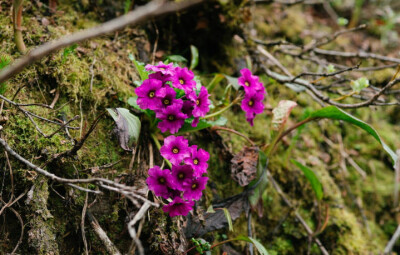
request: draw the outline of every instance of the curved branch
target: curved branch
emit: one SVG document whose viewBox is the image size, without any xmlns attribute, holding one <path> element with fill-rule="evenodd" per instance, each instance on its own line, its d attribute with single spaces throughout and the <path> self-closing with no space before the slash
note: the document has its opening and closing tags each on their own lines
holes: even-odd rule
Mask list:
<svg viewBox="0 0 400 255">
<path fill-rule="evenodd" d="M 177 3 L 160 1 L 155 0 L 143 6 L 137 8 L 133 11 L 127 14 L 104 23 L 98 26 L 77 32 L 73 34 L 65 36 L 57 40 L 48 42 L 36 48 L 10 66 L 4 69 L 0 74 L 0 83 L 5 81 L 18 73 L 29 65 L 58 50 L 73 44 L 77 43 L 119 30 L 129 25 L 135 25 L 144 21 L 167 14 L 183 10 L 196 4 L 203 2 L 205 0 L 190 0 Z"/>
</svg>

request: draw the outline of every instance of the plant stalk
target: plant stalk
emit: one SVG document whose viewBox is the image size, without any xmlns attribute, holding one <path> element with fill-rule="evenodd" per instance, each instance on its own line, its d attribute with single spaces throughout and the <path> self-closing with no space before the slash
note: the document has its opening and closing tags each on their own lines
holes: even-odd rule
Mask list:
<svg viewBox="0 0 400 255">
<path fill-rule="evenodd" d="M 22 31 L 22 26 L 21 28 L 22 22 L 22 14 L 23 0 L 13 0 L 13 20 L 14 36 L 14 40 L 16 45 L 19 52 L 23 54 L 26 52 L 26 47 L 23 40 Z"/>
</svg>

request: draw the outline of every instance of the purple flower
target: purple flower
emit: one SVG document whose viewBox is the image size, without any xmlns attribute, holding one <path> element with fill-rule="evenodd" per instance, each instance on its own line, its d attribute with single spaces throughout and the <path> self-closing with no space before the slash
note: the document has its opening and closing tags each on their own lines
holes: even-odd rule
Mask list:
<svg viewBox="0 0 400 255">
<path fill-rule="evenodd" d="M 246 121 L 250 123 L 251 126 L 255 125 L 254 124 L 254 119 L 256 115 L 255 113 L 246 113 Z"/>
<path fill-rule="evenodd" d="M 181 166 L 172 166 L 172 174 L 171 172 L 172 180 L 171 178 L 174 188 L 177 190 L 183 191 L 184 189 L 184 183 L 190 181 L 193 177 L 193 168 L 189 165 L 183 165 Z"/>
<path fill-rule="evenodd" d="M 160 80 L 162 83 L 164 87 L 167 83 L 166 82 L 170 81 L 171 75 L 167 74 L 165 74 L 165 75 L 160 72 L 155 73 L 149 74 L 149 79 L 153 79 Z"/>
<path fill-rule="evenodd" d="M 199 122 L 200 117 L 199 119 L 199 117 L 195 117 L 192 122 L 191 125 L 193 127 L 197 127 L 197 126 Z"/>
<path fill-rule="evenodd" d="M 209 95 L 207 90 L 203 85 L 200 90 L 199 95 L 197 96 L 195 91 L 191 92 L 188 96 L 189 99 L 193 102 L 194 102 L 193 116 L 196 117 L 204 117 L 207 113 L 209 110 L 209 104 L 210 104 L 208 99 Z"/>
<path fill-rule="evenodd" d="M 160 152 L 163 157 L 169 160 L 174 165 L 179 165 L 185 157 L 190 157 L 190 153 L 188 144 L 188 140 L 187 140 L 182 136 L 178 136 L 176 137 L 172 135 L 164 139 L 164 145 L 160 148 Z"/>
<path fill-rule="evenodd" d="M 135 93 L 138 95 L 137 104 L 143 109 L 147 109 L 154 110 L 158 109 L 161 105 L 161 100 L 157 97 L 156 96 L 157 91 L 162 87 L 162 82 L 158 80 L 154 79 L 147 79 L 143 81 L 142 85 L 135 89 Z"/>
<path fill-rule="evenodd" d="M 158 65 L 151 65 L 149 64 L 145 66 L 145 69 L 148 71 L 159 72 L 163 74 L 164 75 L 172 75 L 174 74 L 174 70 L 173 63 L 168 64 L 164 64 L 164 63 L 160 61 Z"/>
<path fill-rule="evenodd" d="M 181 108 L 183 104 L 183 100 L 181 99 L 176 99 L 176 94 L 175 90 L 168 86 L 162 88 L 157 91 L 156 96 L 161 99 L 161 107 L 165 108 L 169 106 L 174 105 L 176 104 L 181 106 Z"/>
<path fill-rule="evenodd" d="M 246 112 L 246 118 L 248 122 L 250 122 L 251 126 L 253 126 L 253 118 L 254 120 L 256 114 L 259 114 L 263 112 L 264 108 L 263 100 L 264 98 L 264 93 L 256 91 L 253 91 L 246 93 L 241 105 L 242 110 Z"/>
<path fill-rule="evenodd" d="M 186 216 L 193 208 L 194 204 L 194 201 L 186 201 L 179 197 L 175 197 L 174 200 L 167 205 L 163 206 L 163 211 L 169 213 L 170 217 L 174 217 L 180 215 Z"/>
<path fill-rule="evenodd" d="M 191 100 L 187 100 L 183 102 L 182 111 L 183 113 L 187 115 L 188 119 L 189 118 L 193 116 L 193 112 L 192 114 L 194 107 L 194 102 L 190 101 Z"/>
<path fill-rule="evenodd" d="M 193 90 L 197 83 L 193 80 L 194 76 L 193 72 L 189 70 L 186 68 L 176 67 L 175 70 L 175 74 L 171 77 L 172 85 L 178 89 L 182 89 L 186 92 L 184 93 L 189 93 Z"/>
<path fill-rule="evenodd" d="M 158 127 L 162 132 L 166 132 L 168 130 L 172 134 L 176 133 L 182 127 L 184 123 L 184 121 L 187 117 L 188 116 L 182 113 L 181 114 L 182 104 L 176 104 L 168 106 L 160 111 L 156 112 L 156 117 L 160 119 L 162 121 L 158 123 Z"/>
<path fill-rule="evenodd" d="M 252 91 L 259 91 L 264 89 L 263 83 L 259 82 L 259 77 L 252 75 L 251 71 L 250 70 L 245 68 L 240 71 L 242 75 L 242 76 L 238 78 L 238 81 L 239 85 L 243 86 L 246 93 Z"/>
<path fill-rule="evenodd" d="M 171 174 L 170 170 L 161 170 L 159 166 L 155 166 L 148 171 L 149 176 L 146 181 L 147 184 L 150 190 L 154 192 L 156 196 L 160 196 L 166 199 L 170 197 L 170 192 L 169 187 L 171 187 Z"/>
<path fill-rule="evenodd" d="M 199 177 L 195 179 L 193 179 L 189 182 L 186 182 L 185 184 L 185 188 L 183 196 L 184 200 L 185 199 L 191 200 L 190 199 L 198 200 L 200 199 L 202 195 L 202 191 L 204 190 L 208 180 L 208 177 Z"/>
<path fill-rule="evenodd" d="M 203 175 L 203 174 L 208 172 L 207 171 L 208 166 L 207 162 L 209 159 L 209 153 L 206 151 L 202 149 L 197 149 L 197 145 L 194 145 L 190 147 L 191 157 L 189 157 L 184 160 L 186 164 L 190 165 L 193 168 L 195 177 L 199 177 Z"/>
</svg>

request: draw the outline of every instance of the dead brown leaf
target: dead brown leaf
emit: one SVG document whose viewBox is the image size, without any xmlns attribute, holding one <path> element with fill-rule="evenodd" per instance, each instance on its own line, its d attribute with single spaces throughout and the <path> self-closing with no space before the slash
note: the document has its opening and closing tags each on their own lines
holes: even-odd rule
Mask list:
<svg viewBox="0 0 400 255">
<path fill-rule="evenodd" d="M 235 181 L 239 183 L 240 186 L 245 186 L 249 184 L 256 177 L 258 157 L 258 147 L 244 147 L 239 153 L 235 155 L 231 161 L 232 165 L 231 170 L 231 176 Z"/>
</svg>

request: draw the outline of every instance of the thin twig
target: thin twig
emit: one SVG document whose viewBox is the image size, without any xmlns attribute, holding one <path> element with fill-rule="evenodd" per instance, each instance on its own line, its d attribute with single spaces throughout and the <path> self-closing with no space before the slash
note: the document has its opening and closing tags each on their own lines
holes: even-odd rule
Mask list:
<svg viewBox="0 0 400 255">
<path fill-rule="evenodd" d="M 85 232 L 85 224 L 86 212 L 88 204 L 88 194 L 90 193 L 86 193 L 85 199 L 84 206 L 82 210 L 81 223 L 81 229 L 82 237 L 85 249 L 85 254 L 88 255 L 88 247 Z"/>
<path fill-rule="evenodd" d="M 395 244 L 399 238 L 400 236 L 400 226 L 399 224 L 395 232 L 388 243 L 387 244 L 384 250 L 384 254 L 387 255 L 391 254 L 391 252 Z"/>
<path fill-rule="evenodd" d="M 313 232 L 306 222 L 299 213 L 295 210 L 294 212 L 296 217 L 303 226 L 306 231 L 308 235 L 312 237 L 320 249 L 322 253 L 322 254 L 327 255 L 329 254 L 325 247 L 322 244 L 320 240 L 316 237 L 315 237 Z M 267 176 L 270 180 L 273 186 L 282 199 L 286 204 L 288 206 L 292 209 L 294 210 L 295 209 L 293 205 L 289 199 L 286 196 L 282 190 L 279 185 L 272 176 L 268 169 L 267 172 L 266 170 Z"/>
<path fill-rule="evenodd" d="M 127 14 L 91 28 L 83 30 L 73 34 L 62 37 L 57 40 L 48 42 L 38 47 L 16 61 L 11 65 L 3 69 L 0 73 L 0 84 L 18 73 L 31 64 L 56 51 L 70 45 L 74 44 L 106 34 L 120 30 L 129 25 L 135 25 L 156 17 L 186 9 L 194 5 L 201 3 L 204 0 L 190 0 L 177 3 L 173 2 L 153 1 L 143 6 L 137 8 L 133 11 Z"/>
<path fill-rule="evenodd" d="M 102 229 L 97 220 L 89 210 L 87 213 L 87 214 L 89 221 L 95 232 L 106 248 L 106 249 L 109 253 L 110 254 L 117 255 L 121 255 L 120 251 L 118 249 L 109 238 L 107 235 L 107 233 Z"/>
</svg>

